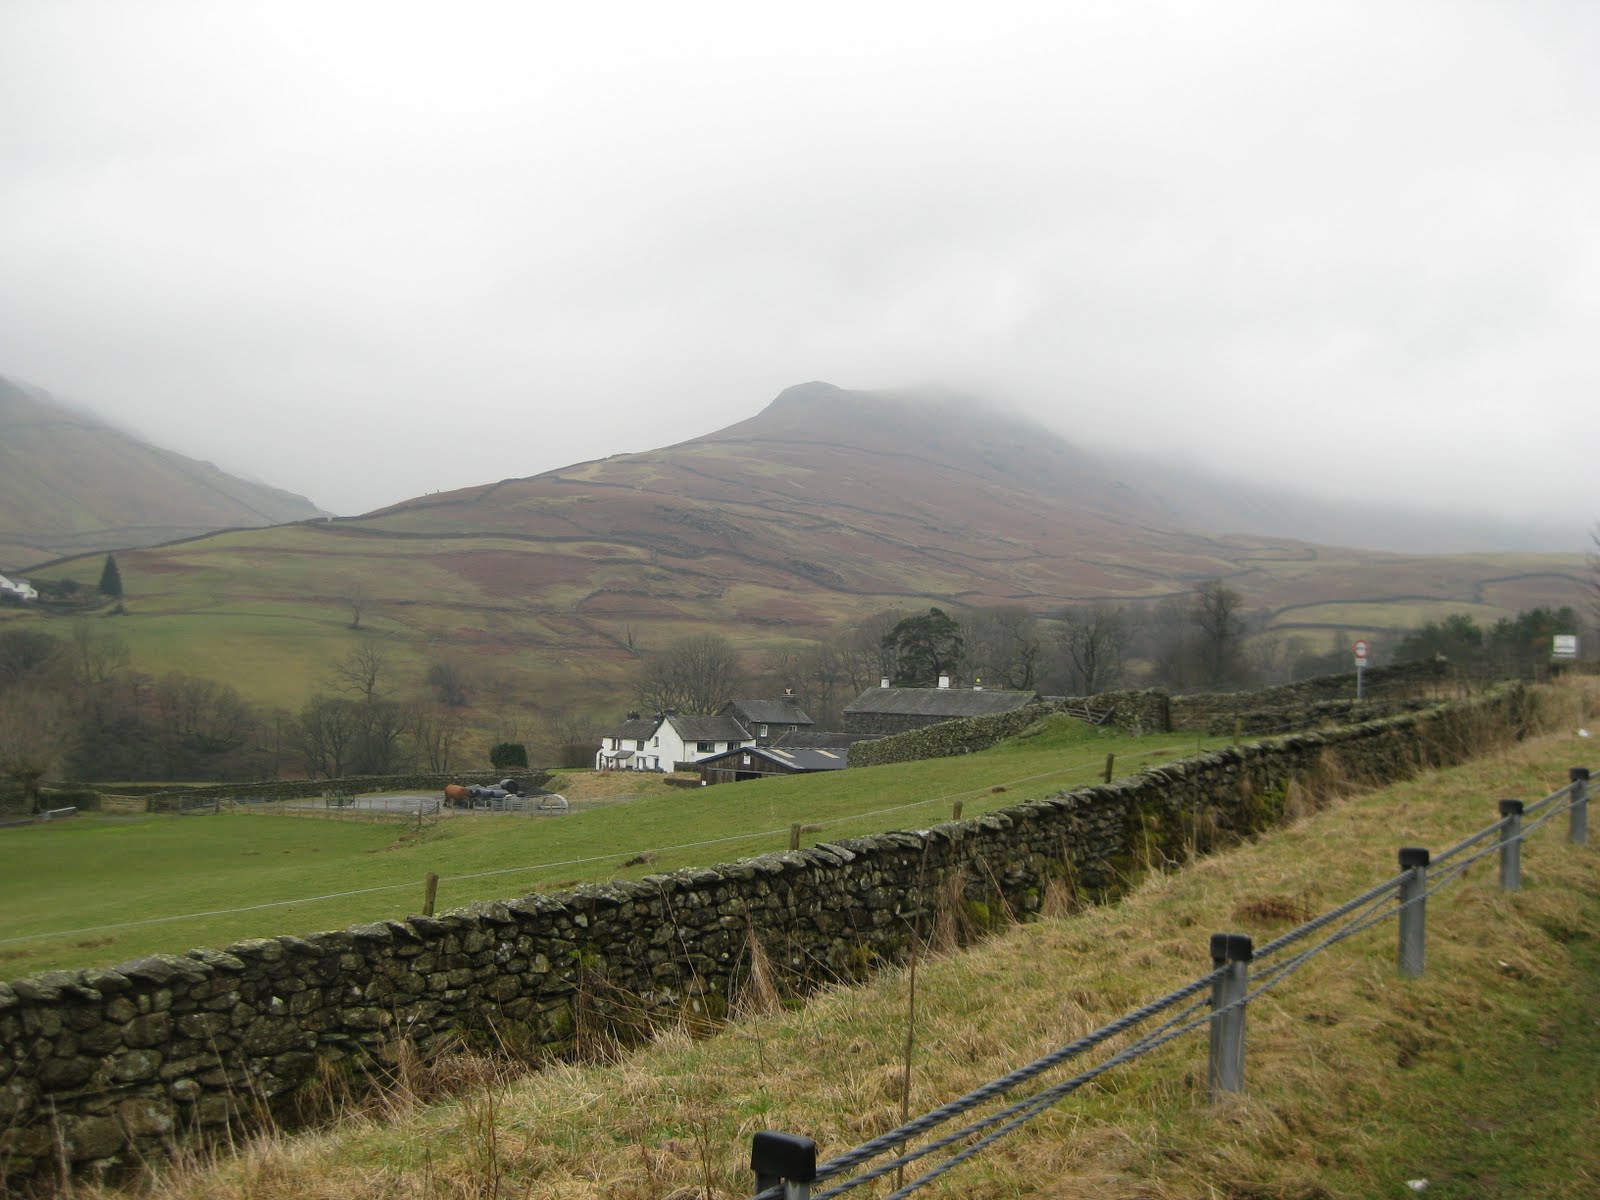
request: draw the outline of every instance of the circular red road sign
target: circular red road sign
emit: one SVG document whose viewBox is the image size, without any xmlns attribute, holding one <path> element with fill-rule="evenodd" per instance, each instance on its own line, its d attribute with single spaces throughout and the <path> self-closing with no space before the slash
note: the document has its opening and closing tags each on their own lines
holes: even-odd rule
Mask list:
<svg viewBox="0 0 1600 1200">
<path fill-rule="evenodd" d="M 1354 650 L 1356 658 L 1364 660 L 1368 655 L 1369 643 L 1365 640 L 1357 640 L 1354 644 Z"/>
</svg>

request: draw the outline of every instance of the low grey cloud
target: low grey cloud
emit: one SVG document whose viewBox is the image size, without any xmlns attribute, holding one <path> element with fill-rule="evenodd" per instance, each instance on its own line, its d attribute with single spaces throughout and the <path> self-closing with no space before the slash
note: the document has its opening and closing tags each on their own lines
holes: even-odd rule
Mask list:
<svg viewBox="0 0 1600 1200">
<path fill-rule="evenodd" d="M 289 488 L 339 512 L 688 438 L 746 417 L 787 384 L 818 378 L 857 388 L 949 383 L 1034 416 L 1078 443 L 1164 455 L 1261 482 L 1584 525 L 1591 515 L 1587 459 L 1600 431 L 1592 337 L 1600 312 L 1600 89 L 1592 69 L 1600 11 L 1578 3 L 879 4 L 757 5 L 93 2 L 18 0 L 0 9 L 0 370 L 105 412 L 155 441 Z"/>
</svg>

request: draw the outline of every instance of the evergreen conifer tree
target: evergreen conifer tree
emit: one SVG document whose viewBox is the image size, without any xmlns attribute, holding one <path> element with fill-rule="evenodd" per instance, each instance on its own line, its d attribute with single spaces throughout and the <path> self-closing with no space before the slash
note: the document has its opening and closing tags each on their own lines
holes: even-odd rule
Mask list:
<svg viewBox="0 0 1600 1200">
<path fill-rule="evenodd" d="M 114 599 L 121 599 L 123 595 L 123 588 L 119 569 L 113 556 L 108 553 L 99 583 L 98 590 L 101 594 Z"/>
</svg>

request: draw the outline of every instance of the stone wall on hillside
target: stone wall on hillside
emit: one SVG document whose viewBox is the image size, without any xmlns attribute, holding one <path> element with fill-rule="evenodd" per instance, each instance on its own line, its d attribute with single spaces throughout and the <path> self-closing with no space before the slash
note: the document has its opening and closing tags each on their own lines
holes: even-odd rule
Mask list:
<svg viewBox="0 0 1600 1200">
<path fill-rule="evenodd" d="M 1107 692 L 1083 697 L 1066 697 L 1063 705 L 1070 710 L 1079 706 L 1110 711 L 1111 715 L 1107 723 L 1122 730 L 1137 734 L 1162 733 L 1171 731 L 1170 694 L 1163 688 Z"/>
<path fill-rule="evenodd" d="M 1012 712 L 979 717 L 950 720 L 858 743 L 849 748 L 849 765 L 854 768 L 960 755 L 987 749 L 1027 728 L 1046 714 L 1056 711 L 1058 706 L 1038 703 Z"/>
<path fill-rule="evenodd" d="M 915 928 L 935 929 L 940 921 L 978 928 L 1038 913 L 1051 886 L 1096 899 L 1116 895 L 1151 861 L 1173 860 L 1269 825 L 1281 816 L 1291 784 L 1330 767 L 1341 777 L 1377 782 L 1464 757 L 1482 740 L 1484 722 L 1523 727 L 1527 694 L 1514 687 L 1468 702 L 1355 726 L 1236 746 L 1117 781 L 922 830 L 888 833 L 730 863 L 299 937 L 285 936 L 132 961 L 105 969 L 58 971 L 0 986 L 0 1167 L 20 1179 L 69 1167 L 92 1175 L 170 1153 L 173 1146 L 216 1139 L 260 1105 L 293 1119 L 307 1084 L 328 1070 L 351 1072 L 391 1060 L 403 1040 L 428 1053 L 461 1035 L 489 1030 L 560 1053 L 602 1026 L 625 1033 L 645 1020 L 720 1019 L 750 977 L 754 947 L 795 991 L 862 977 L 874 964 L 903 957 Z"/>
<path fill-rule="evenodd" d="M 476 784 L 494 783 L 507 776 L 514 777 L 530 788 L 542 787 L 551 777 L 550 772 L 539 769 L 513 771 L 474 771 L 450 773 L 419 773 L 385 776 L 353 776 L 330 780 L 276 780 L 182 788 L 151 794 L 145 798 L 148 812 L 178 812 L 197 807 L 207 807 L 218 801 L 272 801 L 320 797 L 331 790 L 355 795 L 396 791 L 442 791 L 447 783 Z"/>
<path fill-rule="evenodd" d="M 1317 702 L 1295 706 L 1252 709 L 1214 715 L 1205 731 L 1212 736 L 1227 736 L 1235 733 L 1255 737 L 1369 721 L 1402 713 L 1421 711 L 1437 704 L 1435 700 L 1421 699 L 1355 700 L 1354 699 Z"/>
<path fill-rule="evenodd" d="M 1048 698 L 1014 712 L 953 720 L 896 733 L 850 747 L 851 768 L 967 754 L 987 749 L 1017 734 L 1048 713 L 1082 709 L 1109 710 L 1112 715 L 1107 723 L 1133 733 L 1165 732 L 1169 727 L 1168 694 L 1162 689 L 1102 693 L 1086 697 Z"/>
<path fill-rule="evenodd" d="M 1319 702 L 1355 699 L 1357 674 L 1353 671 L 1250 692 L 1224 693 L 1202 693 L 1174 696 L 1169 700 L 1172 731 L 1208 732 L 1216 719 L 1259 710 L 1297 708 Z M 1439 688 L 1449 682 L 1446 664 L 1437 662 L 1417 662 L 1367 669 L 1362 687 L 1364 698 L 1375 700 L 1424 696 L 1435 697 Z"/>
</svg>

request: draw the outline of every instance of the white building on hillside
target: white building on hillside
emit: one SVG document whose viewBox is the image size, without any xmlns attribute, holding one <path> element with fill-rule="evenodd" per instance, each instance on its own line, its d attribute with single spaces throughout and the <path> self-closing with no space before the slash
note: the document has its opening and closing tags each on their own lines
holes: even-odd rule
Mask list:
<svg viewBox="0 0 1600 1200">
<path fill-rule="evenodd" d="M 782 734 L 808 728 L 814 723 L 790 696 L 775 701 L 733 700 L 716 715 L 661 714 L 647 717 L 631 712 L 623 724 L 604 731 L 595 761 L 596 769 L 675 770 L 676 764 L 693 762 L 710 755 L 758 744 L 767 744 Z"/>
<path fill-rule="evenodd" d="M 0 597 L 10 598 L 24 603 L 36 601 L 38 597 L 38 592 L 24 580 L 19 579 L 14 581 L 0 574 Z"/>
</svg>

